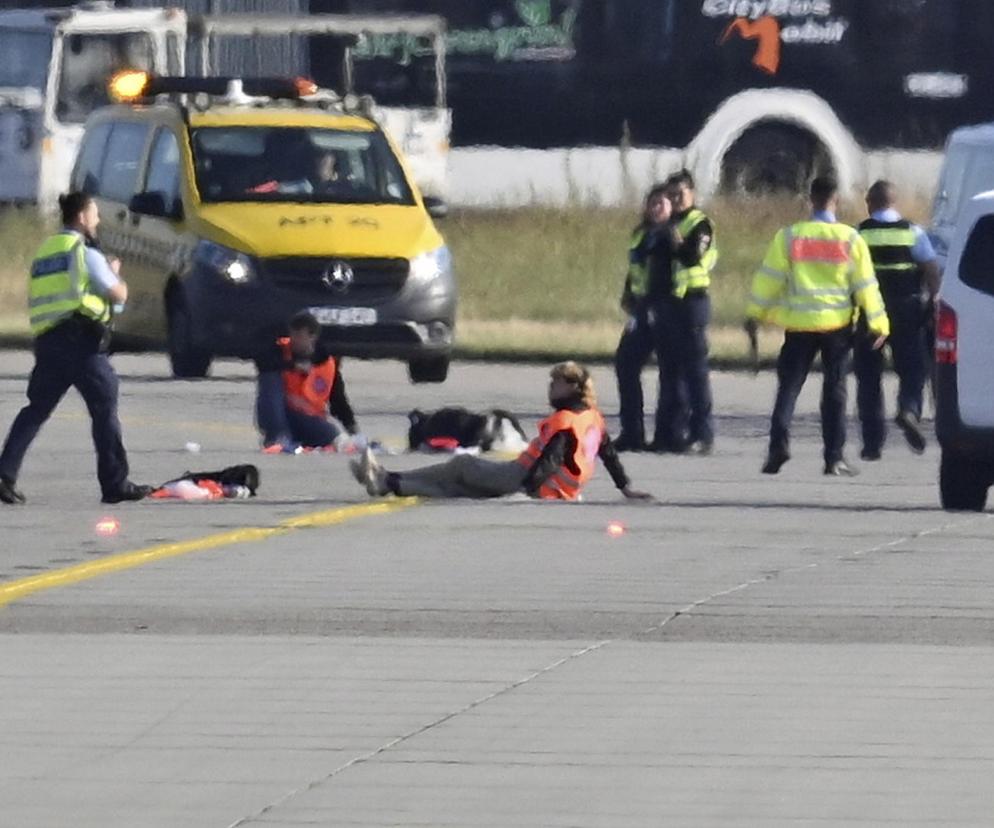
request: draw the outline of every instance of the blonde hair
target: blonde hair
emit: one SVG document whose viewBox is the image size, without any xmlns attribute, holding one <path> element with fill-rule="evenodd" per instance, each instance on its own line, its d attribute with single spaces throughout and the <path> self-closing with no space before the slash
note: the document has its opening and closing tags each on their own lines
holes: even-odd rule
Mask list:
<svg viewBox="0 0 994 828">
<path fill-rule="evenodd" d="M 553 379 L 558 378 L 571 385 L 575 386 L 581 393 L 583 403 L 591 408 L 596 407 L 597 401 L 593 381 L 587 369 L 576 361 L 567 361 L 555 365 L 551 370 L 550 375 Z"/>
</svg>

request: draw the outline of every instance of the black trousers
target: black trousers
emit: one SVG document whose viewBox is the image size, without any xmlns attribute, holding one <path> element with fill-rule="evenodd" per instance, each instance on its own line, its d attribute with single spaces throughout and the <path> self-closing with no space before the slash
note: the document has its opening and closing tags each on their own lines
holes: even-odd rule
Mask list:
<svg viewBox="0 0 994 828">
<path fill-rule="evenodd" d="M 911 412 L 917 419 L 922 415 L 924 386 L 927 373 L 926 312 L 919 296 L 890 297 L 885 294 L 884 300 L 891 327 L 891 333 L 887 342 L 899 382 L 897 410 Z M 865 323 L 861 318 L 854 343 L 853 366 L 857 382 L 857 408 L 861 425 L 864 449 L 881 450 L 886 434 L 884 401 L 881 384 L 884 365 L 883 349 L 872 350 L 873 336 L 866 331 Z"/>
<path fill-rule="evenodd" d="M 712 412 L 713 404 L 709 372 L 709 349 L 707 330 L 711 314 L 710 298 L 705 291 L 688 291 L 683 299 L 673 304 L 675 319 L 673 340 L 671 347 L 676 353 L 675 362 L 686 390 L 687 430 L 687 442 L 702 441 L 710 444 L 714 439 L 713 416 Z"/>
<path fill-rule="evenodd" d="M 615 356 L 615 367 L 619 390 L 621 435 L 628 440 L 644 442 L 644 398 L 641 379 L 641 371 L 652 354 L 656 355 L 658 372 L 658 392 L 653 440 L 657 448 L 674 448 L 684 446 L 687 416 L 686 390 L 680 370 L 679 356 L 668 334 L 679 322 L 666 303 L 639 306 L 621 337 Z"/>
<path fill-rule="evenodd" d="M 128 462 L 122 439 L 118 411 L 118 379 L 102 345 L 101 332 L 84 320 L 70 319 L 38 337 L 35 342 L 35 364 L 30 377 L 27 390 L 28 405 L 23 408 L 14 420 L 0 456 L 0 475 L 16 481 L 28 449 L 40 430 L 70 387 L 75 387 L 84 399 L 92 421 L 92 436 L 98 459 L 97 473 L 102 493 L 106 495 L 117 493 L 128 478 Z"/>
<path fill-rule="evenodd" d="M 821 401 L 821 422 L 825 463 L 830 464 L 842 459 L 846 435 L 846 409 L 847 395 L 846 384 L 852 340 L 852 330 L 848 327 L 828 332 L 803 332 L 787 331 L 777 364 L 778 388 L 770 429 L 770 454 L 789 452 L 789 431 L 797 399 L 816 355 L 820 353 L 823 367 L 823 381 Z"/>
</svg>

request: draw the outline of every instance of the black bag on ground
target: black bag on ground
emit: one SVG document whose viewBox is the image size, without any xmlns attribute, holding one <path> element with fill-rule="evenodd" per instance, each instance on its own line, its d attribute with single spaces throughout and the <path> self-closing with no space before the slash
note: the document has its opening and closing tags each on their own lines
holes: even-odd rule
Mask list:
<svg viewBox="0 0 994 828">
<path fill-rule="evenodd" d="M 507 410 L 493 409 L 486 413 L 474 413 L 462 407 L 445 407 L 432 412 L 425 412 L 415 409 L 408 414 L 409 423 L 408 442 L 409 450 L 452 451 L 458 448 L 478 448 L 482 451 L 497 450 L 519 450 L 522 444 L 527 444 L 527 438 L 517 418 Z"/>
<path fill-rule="evenodd" d="M 260 473 L 258 468 L 251 464 L 228 466 L 218 471 L 188 471 L 171 482 L 175 482 L 179 480 L 190 480 L 195 482 L 201 480 L 211 480 L 223 486 L 241 486 L 248 489 L 251 496 L 255 496 L 260 484 Z"/>
</svg>

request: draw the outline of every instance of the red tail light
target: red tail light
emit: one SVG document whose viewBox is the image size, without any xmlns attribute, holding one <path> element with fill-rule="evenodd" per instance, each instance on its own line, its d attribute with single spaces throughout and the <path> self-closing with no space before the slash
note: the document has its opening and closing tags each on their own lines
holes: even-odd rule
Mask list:
<svg viewBox="0 0 994 828">
<path fill-rule="evenodd" d="M 937 304 L 936 315 L 935 358 L 938 364 L 957 364 L 957 357 L 958 324 L 955 311 L 948 305 L 941 301 Z"/>
</svg>

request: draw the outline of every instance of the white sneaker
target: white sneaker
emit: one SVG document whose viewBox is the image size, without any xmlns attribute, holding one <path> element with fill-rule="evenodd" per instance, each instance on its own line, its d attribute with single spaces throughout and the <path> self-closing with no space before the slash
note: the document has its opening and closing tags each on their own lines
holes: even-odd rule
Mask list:
<svg viewBox="0 0 994 828">
<path fill-rule="evenodd" d="M 376 460 L 371 450 L 367 447 L 363 452 L 359 460 L 350 461 L 350 468 L 355 479 L 366 488 L 368 495 L 375 497 L 382 496 L 388 493 L 386 482 L 387 472 Z"/>
</svg>

